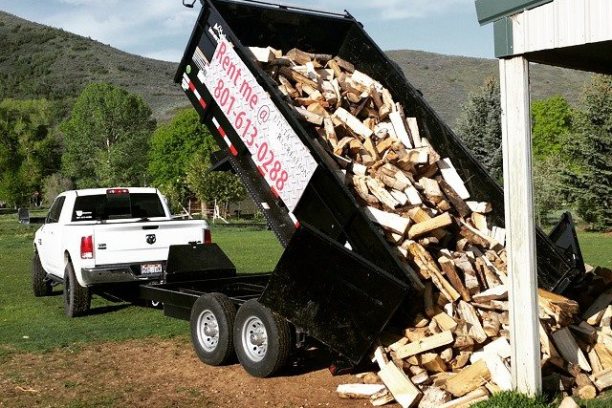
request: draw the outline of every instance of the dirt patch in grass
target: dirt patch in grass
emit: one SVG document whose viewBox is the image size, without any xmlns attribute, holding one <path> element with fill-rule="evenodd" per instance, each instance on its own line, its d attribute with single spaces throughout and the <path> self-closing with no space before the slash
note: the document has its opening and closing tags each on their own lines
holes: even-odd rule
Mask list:
<svg viewBox="0 0 612 408">
<path fill-rule="evenodd" d="M 169 340 L 148 339 L 106 343 L 81 347 L 77 351 L 67 348 L 42 354 L 34 353 L 19 353 L 8 356 L 0 367 L 0 406 L 13 407 L 57 406 L 82 407 L 180 407 L 187 406 L 210 407 L 316 407 L 320 406 L 339 407 L 369 406 L 369 401 L 352 401 L 339 399 L 334 392 L 336 386 L 341 383 L 356 381 L 350 376 L 332 377 L 328 370 L 311 358 L 286 370 L 278 377 L 266 379 L 251 378 L 238 364 L 222 367 L 212 367 L 202 364 L 195 355 L 188 340 L 181 338 Z"/>
</svg>

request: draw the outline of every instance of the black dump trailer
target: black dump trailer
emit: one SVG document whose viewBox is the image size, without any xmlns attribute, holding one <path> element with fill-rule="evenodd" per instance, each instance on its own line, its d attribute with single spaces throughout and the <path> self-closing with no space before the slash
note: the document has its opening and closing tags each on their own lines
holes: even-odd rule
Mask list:
<svg viewBox="0 0 612 408">
<path fill-rule="evenodd" d="M 251 1 L 202 0 L 202 8 L 175 77 L 220 147 L 215 168 L 230 168 L 238 175 L 285 250 L 276 267 L 269 275 L 238 276 L 231 263 L 218 247 L 197 245 L 171 248 L 168 269 L 162 284 L 141 287 L 141 297 L 163 302 L 168 315 L 191 319 L 194 345 L 203 361 L 213 365 L 225 362 L 233 345 L 240 361 L 249 373 L 258 376 L 269 376 L 281 366 L 295 343 L 307 336 L 327 346 L 341 358 L 352 364 L 358 364 L 398 310 L 407 311 L 421 303 L 422 284 L 410 266 L 400 261 L 339 176 L 340 168 L 324 150 L 311 126 L 305 126 L 286 102 L 273 80 L 262 70 L 248 47 L 272 47 L 286 51 L 297 48 L 310 52 L 336 55 L 355 64 L 359 70 L 380 81 L 405 108 L 407 116 L 416 117 L 421 132 L 441 155 L 451 158 L 475 200 L 492 202 L 494 208 L 492 223 L 504 225 L 503 191 L 405 77 L 397 65 L 387 57 L 349 13 L 337 14 Z M 537 235 L 538 271 L 540 286 L 560 293 L 580 273 L 575 256 L 565 245 L 563 252 L 539 229 Z M 566 230 L 572 226 L 561 225 L 557 235 Z"/>
</svg>

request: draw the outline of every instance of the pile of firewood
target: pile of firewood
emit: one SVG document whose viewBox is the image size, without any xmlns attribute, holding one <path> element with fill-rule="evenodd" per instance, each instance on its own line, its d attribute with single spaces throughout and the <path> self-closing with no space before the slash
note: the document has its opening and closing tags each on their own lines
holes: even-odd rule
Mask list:
<svg viewBox="0 0 612 408">
<path fill-rule="evenodd" d="M 411 266 L 424 286 L 422 311 L 403 333 L 386 334 L 373 354 L 380 371 L 358 375 L 361 383 L 341 385 L 338 389 L 340 396 L 350 398 L 369 398 L 376 407 L 395 400 L 404 407 L 460 407 L 485 399 L 493 392 L 511 389 L 507 275 L 504 229 L 489 224 L 486 214 L 492 210 L 490 203 L 470 201 L 470 194 L 449 158 L 442 158 L 420 133 L 416 118 L 406 116 L 403 108 L 379 82 L 356 69 L 353 64 L 338 57 L 292 49 L 285 55 L 273 48 L 254 48 L 250 49 L 287 98 L 287 103 L 307 122 L 313 125 L 323 146 L 343 170 L 341 175 L 369 216 L 396 251 L 400 260 Z M 556 388 L 583 398 L 592 398 L 612 384 L 612 335 L 610 327 L 612 293 L 609 270 L 600 269 L 589 289 L 603 292 L 582 314 L 578 302 L 546 291 L 540 291 L 542 366 L 546 374 L 556 375 Z"/>
</svg>

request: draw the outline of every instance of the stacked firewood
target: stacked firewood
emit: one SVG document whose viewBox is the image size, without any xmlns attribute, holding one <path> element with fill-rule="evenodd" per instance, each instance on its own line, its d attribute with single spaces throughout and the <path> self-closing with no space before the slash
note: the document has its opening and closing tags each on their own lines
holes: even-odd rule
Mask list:
<svg viewBox="0 0 612 408">
<path fill-rule="evenodd" d="M 394 101 L 392 95 L 381 83 L 355 68 L 353 64 L 338 57 L 292 49 L 284 55 L 277 49 L 252 47 L 251 51 L 287 98 L 287 102 L 316 132 L 321 143 L 342 170 L 340 176 L 404 263 L 410 266 L 424 286 L 421 313 L 400 333 L 385 333 L 373 355 L 380 371 L 359 375 L 360 383 L 343 385 L 337 389 L 341 397 L 369 398 L 373 405 L 382 405 L 395 400 L 404 407 L 459 407 L 488 398 L 491 392 L 511 389 L 507 272 L 504 229 L 490 224 L 486 216 L 492 209 L 490 203 L 469 200 L 470 194 L 450 159 L 441 157 L 420 132 L 416 118 L 407 116 L 402 105 Z M 591 398 L 612 384 L 612 335 L 610 328 L 612 289 L 606 289 L 582 315 L 578 302 L 540 289 L 540 333 L 543 369 L 558 376 L 556 387 L 584 398 Z M 592 287 L 604 290 L 610 286 L 609 271 L 600 269 Z"/>
</svg>

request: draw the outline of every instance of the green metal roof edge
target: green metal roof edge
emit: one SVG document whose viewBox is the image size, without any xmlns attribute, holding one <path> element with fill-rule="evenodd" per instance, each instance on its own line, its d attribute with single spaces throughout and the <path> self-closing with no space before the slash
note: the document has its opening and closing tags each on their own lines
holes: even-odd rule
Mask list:
<svg viewBox="0 0 612 408">
<path fill-rule="evenodd" d="M 555 0 L 475 0 L 475 5 L 477 14 L 477 18 L 480 24 L 484 25 L 514 14 L 519 11 L 534 8 L 553 1 Z"/>
</svg>

